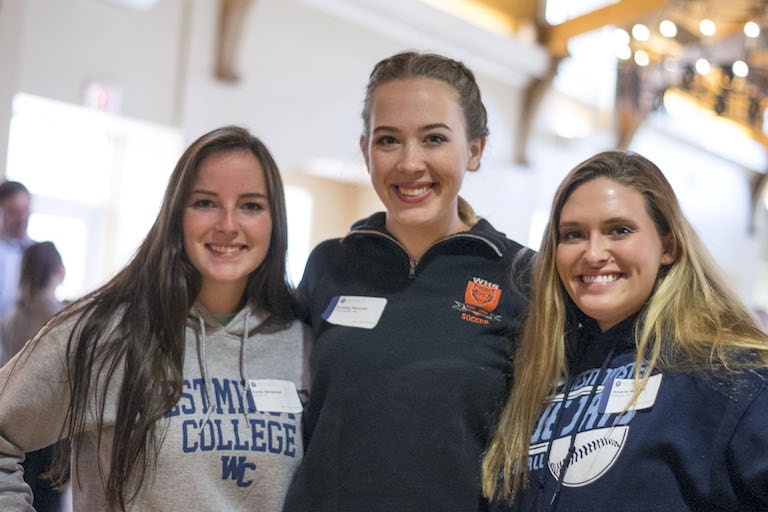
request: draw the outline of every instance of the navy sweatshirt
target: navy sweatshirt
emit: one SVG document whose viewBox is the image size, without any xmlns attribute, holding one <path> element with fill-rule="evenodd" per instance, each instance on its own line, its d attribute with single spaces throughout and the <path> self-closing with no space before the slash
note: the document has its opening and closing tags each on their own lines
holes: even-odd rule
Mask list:
<svg viewBox="0 0 768 512">
<path fill-rule="evenodd" d="M 355 224 L 347 237 L 323 242 L 311 254 L 300 289 L 316 339 L 311 360 L 312 393 L 304 414 L 305 458 L 289 490 L 285 512 L 361 511 L 412 512 L 422 511 L 463 512 L 477 510 L 480 503 L 480 461 L 498 411 L 507 392 L 510 365 L 507 336 L 518 326 L 526 301 L 527 264 L 513 265 L 514 256 L 533 254 L 495 230 L 483 219 L 470 230 L 435 243 L 415 265 L 402 247 L 384 228 L 383 212 Z M 368 326 L 355 325 L 354 304 L 361 305 Z M 511 281 L 521 283 L 525 289 L 510 286 Z M 333 317 L 339 310 L 348 316 Z"/>
<path fill-rule="evenodd" d="M 717 376 L 714 372 L 655 371 L 642 405 L 622 415 L 624 391 L 633 378 L 635 354 L 633 335 L 635 316 L 602 333 L 591 318 L 583 324 L 569 382 L 545 409 L 531 439 L 529 463 L 530 475 L 529 487 L 518 497 L 514 509 L 495 503 L 490 510 L 556 511 L 644 511 L 662 512 L 697 511 L 768 511 L 768 399 L 764 378 L 751 372 Z M 571 461 L 564 475 L 561 470 L 571 442 L 574 446 Z"/>
</svg>

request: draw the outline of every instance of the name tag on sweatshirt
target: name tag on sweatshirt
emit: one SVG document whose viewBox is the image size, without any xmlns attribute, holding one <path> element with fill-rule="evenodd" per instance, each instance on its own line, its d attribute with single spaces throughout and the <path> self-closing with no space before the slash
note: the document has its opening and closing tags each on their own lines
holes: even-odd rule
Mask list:
<svg viewBox="0 0 768 512">
<path fill-rule="evenodd" d="M 270 379 L 249 379 L 248 383 L 252 397 L 258 411 L 263 412 L 273 412 L 300 413 L 303 409 L 295 384 L 291 381 Z"/>
<path fill-rule="evenodd" d="M 374 328 L 377 324 L 383 312 L 387 302 L 387 299 L 379 297 L 355 296 L 336 296 L 330 302 L 322 315 L 323 319 L 332 324 L 337 325 L 370 329 Z"/>
<path fill-rule="evenodd" d="M 606 413 L 619 413 L 623 411 L 641 410 L 649 408 L 654 404 L 659 390 L 662 378 L 662 374 L 658 373 L 649 378 L 646 385 L 639 393 L 636 401 L 627 409 L 627 405 L 635 392 L 635 383 L 634 379 L 612 379 L 606 382 L 599 407 L 600 411 Z"/>
</svg>

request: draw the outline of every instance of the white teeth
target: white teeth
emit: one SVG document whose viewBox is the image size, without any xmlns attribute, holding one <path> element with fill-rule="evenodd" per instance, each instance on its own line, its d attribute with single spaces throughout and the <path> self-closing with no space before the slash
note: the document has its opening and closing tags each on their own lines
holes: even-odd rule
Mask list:
<svg viewBox="0 0 768 512">
<path fill-rule="evenodd" d="M 618 280 L 620 276 L 617 274 L 606 274 L 602 275 L 582 275 L 583 282 L 588 283 L 609 283 Z"/>
<path fill-rule="evenodd" d="M 241 246 L 229 246 L 213 245 L 209 245 L 210 249 L 215 252 L 228 254 L 237 252 L 241 250 Z"/>
<path fill-rule="evenodd" d="M 400 193 L 406 196 L 417 196 L 426 192 L 430 189 L 430 185 L 417 188 L 411 188 L 405 189 L 407 188 L 398 187 Z"/>
</svg>

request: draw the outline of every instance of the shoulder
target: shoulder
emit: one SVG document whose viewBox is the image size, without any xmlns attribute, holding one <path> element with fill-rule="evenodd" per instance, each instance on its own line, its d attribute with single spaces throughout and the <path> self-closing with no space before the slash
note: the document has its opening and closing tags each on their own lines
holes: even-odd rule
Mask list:
<svg viewBox="0 0 768 512">
<path fill-rule="evenodd" d="M 506 234 L 496 229 L 487 219 L 481 218 L 472 226 L 469 232 L 475 235 L 484 237 L 499 247 L 500 251 L 507 255 L 513 255 L 524 252 L 533 252 L 522 244 L 512 239 L 508 238 Z"/>
<path fill-rule="evenodd" d="M 321 242 L 316 245 L 311 252 L 308 259 L 310 260 L 321 258 L 339 249 L 341 245 L 342 238 L 331 238 L 333 239 L 328 239 Z"/>
<path fill-rule="evenodd" d="M 305 268 L 303 280 L 316 273 L 318 268 L 322 269 L 342 256 L 342 249 L 341 238 L 333 238 L 321 242 L 313 248 L 308 257 Z"/>
<path fill-rule="evenodd" d="M 730 370 L 710 368 L 697 370 L 691 369 L 662 371 L 667 378 L 672 378 L 681 389 L 685 389 L 692 393 L 696 392 L 708 397 L 715 402 L 722 403 L 734 409 L 741 411 L 751 408 L 755 401 L 768 402 L 768 369 L 764 368 L 754 369 Z M 768 416 L 768 407 L 766 407 L 766 416 Z"/>
</svg>

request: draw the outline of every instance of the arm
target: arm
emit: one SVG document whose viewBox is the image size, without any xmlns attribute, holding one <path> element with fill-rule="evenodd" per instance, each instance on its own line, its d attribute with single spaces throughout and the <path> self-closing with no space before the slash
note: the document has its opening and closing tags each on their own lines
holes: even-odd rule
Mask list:
<svg viewBox="0 0 768 512">
<path fill-rule="evenodd" d="M 764 382 L 754 398 L 744 410 L 743 414 L 734 431 L 728 446 L 727 460 L 729 475 L 738 501 L 737 506 L 739 510 L 768 510 L 768 436 L 766 425 L 768 421 L 768 382 Z"/>
<path fill-rule="evenodd" d="M 69 402 L 69 387 L 65 377 L 66 373 L 63 356 L 63 344 L 66 340 L 66 329 L 57 328 L 56 330 L 33 340 L 15 357 L 0 370 L 0 511 L 33 511 L 31 491 L 24 481 L 21 465 L 25 453 L 50 445 L 59 440 L 61 430 Z"/>
</svg>

